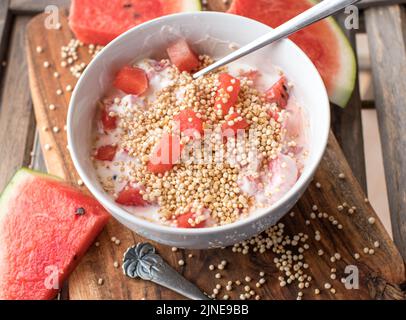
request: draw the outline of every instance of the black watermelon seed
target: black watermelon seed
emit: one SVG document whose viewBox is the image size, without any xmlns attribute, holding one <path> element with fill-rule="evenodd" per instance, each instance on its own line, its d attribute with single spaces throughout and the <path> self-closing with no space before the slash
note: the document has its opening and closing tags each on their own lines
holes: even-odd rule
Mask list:
<svg viewBox="0 0 406 320">
<path fill-rule="evenodd" d="M 76 209 L 75 212 L 76 215 L 84 215 L 85 213 L 85 209 L 82 207 L 80 207 Z"/>
</svg>

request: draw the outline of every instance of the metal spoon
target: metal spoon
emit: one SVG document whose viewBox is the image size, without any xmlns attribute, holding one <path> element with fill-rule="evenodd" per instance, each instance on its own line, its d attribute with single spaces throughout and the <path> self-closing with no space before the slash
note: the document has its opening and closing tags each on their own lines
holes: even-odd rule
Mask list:
<svg viewBox="0 0 406 320">
<path fill-rule="evenodd" d="M 197 78 L 209 72 L 236 60 L 278 40 L 282 39 L 311 24 L 329 16 L 344 8 L 349 5 L 356 3 L 361 0 L 325 0 L 300 14 L 264 35 L 212 64 L 194 74 L 192 78 Z"/>
<path fill-rule="evenodd" d="M 195 300 L 210 300 L 207 296 L 203 294 L 199 288 L 186 279 L 164 261 L 156 252 L 155 248 L 149 243 L 138 243 L 138 244 L 127 249 L 124 255 L 122 268 L 125 275 L 131 278 L 142 278 L 140 279 L 151 281 L 170 289 L 188 298 Z"/>
</svg>

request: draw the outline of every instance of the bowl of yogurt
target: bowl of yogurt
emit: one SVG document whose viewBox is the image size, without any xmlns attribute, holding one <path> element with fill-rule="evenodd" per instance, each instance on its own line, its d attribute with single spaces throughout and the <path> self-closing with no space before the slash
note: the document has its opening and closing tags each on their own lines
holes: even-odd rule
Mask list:
<svg viewBox="0 0 406 320">
<path fill-rule="evenodd" d="M 268 32 L 270 28 L 258 22 L 242 17 L 223 13 L 201 12 L 177 14 L 160 18 L 131 29 L 107 45 L 88 66 L 73 92 L 68 114 L 68 141 L 73 162 L 81 178 L 94 196 L 121 223 L 146 238 L 172 246 L 197 249 L 227 246 L 249 238 L 274 224 L 291 209 L 303 193 L 310 182 L 326 148 L 330 123 L 328 97 L 323 83 L 315 67 L 305 54 L 289 40 L 280 41 L 203 77 L 193 79 L 193 73 L 239 47 Z"/>
</svg>

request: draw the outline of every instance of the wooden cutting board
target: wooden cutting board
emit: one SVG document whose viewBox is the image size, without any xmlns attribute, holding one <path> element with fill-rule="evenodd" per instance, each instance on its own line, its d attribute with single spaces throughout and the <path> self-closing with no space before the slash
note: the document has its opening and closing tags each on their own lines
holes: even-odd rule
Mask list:
<svg viewBox="0 0 406 320">
<path fill-rule="evenodd" d="M 379 299 L 384 298 L 403 299 L 404 295 L 399 289 L 398 285 L 405 282 L 405 268 L 400 255 L 363 193 L 339 147 L 331 132 L 326 153 L 311 185 L 293 210 L 295 215 L 288 214 L 282 221 L 288 235 L 303 232 L 309 235 L 309 249 L 303 254 L 312 278 L 310 287 L 303 290 L 303 299 Z M 77 184 L 79 178 L 69 156 L 64 128 L 70 93 L 65 87 L 75 85 L 76 81 L 67 68 L 61 66 L 61 48 L 74 37 L 67 25 L 67 12 L 63 11 L 61 15 L 61 28 L 57 30 L 44 28 L 45 14 L 41 14 L 32 19 L 28 26 L 26 44 L 31 89 L 42 148 L 48 171 L 65 179 L 73 184 Z M 69 279 L 69 299 L 180 299 L 180 296 L 166 289 L 141 280 L 130 280 L 124 277 L 120 268 L 114 268 L 114 261 L 121 262 L 123 253 L 128 246 L 145 240 L 112 219 L 98 238 L 99 246 L 93 245 Z M 263 299 L 296 299 L 298 290 L 297 285 L 280 286 L 278 277 L 282 275 L 273 263 L 275 255 L 269 251 L 262 254 L 252 252 L 246 255 L 232 252 L 231 248 L 214 250 L 180 250 L 173 252 L 169 247 L 155 244 L 160 254 L 183 275 L 195 283 L 204 291 L 211 293 L 217 283 L 223 284 L 223 289 L 229 280 L 243 280 L 246 275 L 254 279 L 251 286 L 258 280 L 260 270 L 265 272 L 266 283 L 255 292 Z M 340 281 L 347 265 L 355 265 L 359 271 L 360 289 L 347 290 Z M 314 204 L 318 207 L 318 211 L 334 216 L 343 227 L 341 231 L 326 218 L 310 218 Z M 209 264 L 218 265 L 222 259 L 229 262 L 220 279 L 215 278 L 216 271 L 209 271 Z M 243 291 L 243 284 L 230 292 L 220 289 L 219 299 L 226 293 L 236 300 Z M 353 214 L 348 214 L 347 209 L 340 212 L 336 207 L 344 202 L 357 208 Z M 87 46 L 79 50 L 79 60 L 88 62 L 90 57 Z M 337 290 L 335 294 L 323 288 L 327 281 Z M 211 1 L 218 10 L 224 8 L 223 1 Z M 375 253 L 371 255 L 363 253 L 364 247 L 374 248 Z M 342 258 L 332 263 L 330 257 L 338 252 Z M 330 279 L 331 268 L 336 268 L 337 280 Z M 321 233 L 321 241 L 315 241 L 315 230 Z M 118 246 L 111 241 L 113 236 L 122 242 Z M 320 296 L 313 293 L 316 287 L 321 290 Z M 177 264 L 181 258 L 185 261 L 184 267 Z M 372 217 L 377 221 L 373 225 L 367 221 Z M 354 253 L 360 253 L 360 260 L 354 259 Z M 318 256 L 319 249 L 324 250 L 324 255 Z M 98 285 L 98 279 L 104 279 L 103 285 Z M 47 68 L 43 66 L 46 60 L 51 65 Z M 38 45 L 42 48 L 43 52 L 37 53 Z M 57 106 L 54 110 L 49 109 L 50 104 Z M 56 79 L 53 72 L 57 72 L 61 75 Z M 340 173 L 345 174 L 343 179 L 338 178 Z M 373 246 L 379 240 L 379 249 Z M 62 89 L 62 94 L 57 94 L 58 89 Z"/>
</svg>

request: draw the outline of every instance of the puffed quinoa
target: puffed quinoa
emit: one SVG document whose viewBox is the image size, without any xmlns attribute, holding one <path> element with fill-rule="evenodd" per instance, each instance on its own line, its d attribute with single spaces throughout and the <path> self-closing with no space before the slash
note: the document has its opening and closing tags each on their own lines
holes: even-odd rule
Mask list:
<svg viewBox="0 0 406 320">
<path fill-rule="evenodd" d="M 375 218 L 373 217 L 369 217 L 368 220 L 369 224 L 371 224 L 371 225 L 375 223 Z"/>
</svg>

